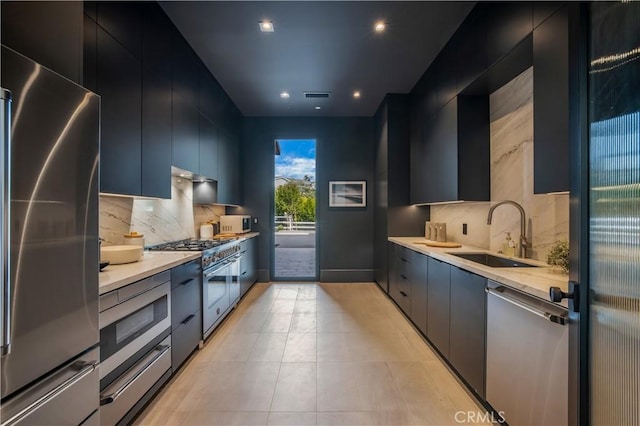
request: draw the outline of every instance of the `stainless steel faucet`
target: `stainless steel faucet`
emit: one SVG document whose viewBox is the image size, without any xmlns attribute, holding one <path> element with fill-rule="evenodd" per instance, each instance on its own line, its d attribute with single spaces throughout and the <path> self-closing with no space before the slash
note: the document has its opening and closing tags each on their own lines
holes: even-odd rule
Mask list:
<svg viewBox="0 0 640 426">
<path fill-rule="evenodd" d="M 516 202 L 511 200 L 506 200 L 498 203 L 494 205 L 489 209 L 487 223 L 487 224 L 491 226 L 493 213 L 496 208 L 502 205 L 507 204 L 513 205 L 515 207 L 519 210 L 521 219 L 520 225 L 520 236 L 519 240 L 520 246 L 520 258 L 526 258 L 526 251 L 528 246 L 528 242 L 526 238 L 526 217 L 525 212 L 522 206 Z"/>
</svg>

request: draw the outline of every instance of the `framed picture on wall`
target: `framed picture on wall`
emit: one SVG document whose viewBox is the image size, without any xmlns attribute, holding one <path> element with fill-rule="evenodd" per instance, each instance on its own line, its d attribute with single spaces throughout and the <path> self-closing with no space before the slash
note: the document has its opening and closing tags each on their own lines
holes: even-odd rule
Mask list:
<svg viewBox="0 0 640 426">
<path fill-rule="evenodd" d="M 366 181 L 329 181 L 329 207 L 366 207 Z"/>
</svg>

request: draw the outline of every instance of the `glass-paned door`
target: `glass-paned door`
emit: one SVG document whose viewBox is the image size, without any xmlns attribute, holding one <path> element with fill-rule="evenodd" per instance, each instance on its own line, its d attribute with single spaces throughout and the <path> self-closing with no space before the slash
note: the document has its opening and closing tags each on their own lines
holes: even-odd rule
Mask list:
<svg viewBox="0 0 640 426">
<path fill-rule="evenodd" d="M 274 190 L 274 261 L 272 279 L 279 281 L 290 281 L 295 280 L 314 281 L 318 280 L 317 243 L 316 175 L 316 140 L 308 139 L 278 139 L 276 143 Z"/>
<path fill-rule="evenodd" d="M 589 414 L 592 425 L 640 425 L 640 77 L 640 2 L 591 2 L 589 9 L 589 187 L 589 308 L 588 312 L 589 390 Z"/>
</svg>

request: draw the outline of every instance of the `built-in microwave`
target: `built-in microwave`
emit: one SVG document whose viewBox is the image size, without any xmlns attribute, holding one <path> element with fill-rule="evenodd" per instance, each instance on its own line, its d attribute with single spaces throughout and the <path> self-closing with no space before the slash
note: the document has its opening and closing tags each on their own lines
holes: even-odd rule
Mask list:
<svg viewBox="0 0 640 426">
<path fill-rule="evenodd" d="M 245 215 L 221 215 L 220 218 L 220 233 L 245 233 L 251 231 L 251 216 Z"/>
</svg>

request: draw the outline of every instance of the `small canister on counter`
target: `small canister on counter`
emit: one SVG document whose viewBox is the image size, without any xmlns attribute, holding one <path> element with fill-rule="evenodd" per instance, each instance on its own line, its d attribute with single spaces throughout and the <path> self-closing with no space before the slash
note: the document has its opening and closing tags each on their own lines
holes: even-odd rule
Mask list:
<svg viewBox="0 0 640 426">
<path fill-rule="evenodd" d="M 431 237 L 431 222 L 429 221 L 425 221 L 425 239 L 429 240 L 433 239 Z"/>
<path fill-rule="evenodd" d="M 200 239 L 203 240 L 209 240 L 213 238 L 214 232 L 213 225 L 209 222 L 202 222 L 200 226 Z"/>
<path fill-rule="evenodd" d="M 439 242 L 445 242 L 447 241 L 446 230 L 446 223 L 436 223 L 436 236 L 435 240 Z"/>
<path fill-rule="evenodd" d="M 138 233 L 134 231 L 133 231 L 128 234 L 124 234 L 124 245 L 136 245 L 140 246 L 144 248 L 145 241 L 144 239 L 144 235 Z"/>
</svg>

